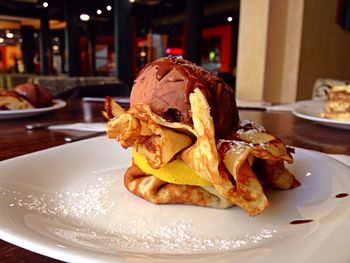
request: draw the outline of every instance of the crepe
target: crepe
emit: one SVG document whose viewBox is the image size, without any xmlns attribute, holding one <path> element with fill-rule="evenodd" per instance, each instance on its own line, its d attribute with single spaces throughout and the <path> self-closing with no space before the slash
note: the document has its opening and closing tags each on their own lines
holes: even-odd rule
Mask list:
<svg viewBox="0 0 350 263">
<path fill-rule="evenodd" d="M 0 91 L 0 109 L 3 110 L 19 110 L 30 109 L 34 109 L 34 106 L 28 101 L 16 93 L 12 91 Z"/>
<path fill-rule="evenodd" d="M 32 83 L 24 83 L 14 87 L 13 89 L 9 90 L 4 90 L 0 91 L 0 110 L 22 110 L 39 108 L 51 106 L 52 104 L 52 97 L 48 89 L 37 85 Z"/>
<path fill-rule="evenodd" d="M 133 164 L 127 170 L 124 177 L 124 184 L 129 191 L 146 200 L 156 204 L 186 204 L 217 208 L 227 208 L 233 205 L 233 204 L 220 196 L 213 187 L 209 186 L 205 187 L 198 186 L 169 183 L 158 178 L 150 174 L 145 174 L 137 165 Z"/>
<path fill-rule="evenodd" d="M 260 126 L 241 123 L 239 127 L 223 139 L 216 140 L 213 118 L 210 113 L 210 107 L 205 96 L 198 87 L 190 94 L 189 98 L 192 114 L 193 126 L 181 123 L 168 121 L 153 113 L 148 105 L 143 104 L 135 105 L 127 111 L 123 110 L 108 98 L 106 100 L 106 115 L 110 118 L 107 125 L 107 136 L 117 140 L 124 148 L 131 147 L 140 155 L 144 156 L 150 169 L 158 169 L 165 168 L 176 161 L 184 162 L 194 174 L 201 178 L 206 183 L 194 185 L 192 181 L 174 181 L 168 178 L 159 179 L 155 173 L 151 174 L 152 170 L 141 169 L 135 163 L 135 156 L 130 167 L 125 174 L 124 184 L 129 191 L 151 202 L 159 204 L 189 204 L 219 208 L 225 208 L 235 205 L 242 207 L 247 213 L 253 216 L 261 213 L 268 205 L 268 201 L 264 193 L 261 182 L 279 189 L 289 189 L 298 186 L 299 182 L 288 171 L 284 166 L 283 161 L 292 162 L 292 150 L 288 148 L 276 137 L 268 133 Z"/>
</svg>

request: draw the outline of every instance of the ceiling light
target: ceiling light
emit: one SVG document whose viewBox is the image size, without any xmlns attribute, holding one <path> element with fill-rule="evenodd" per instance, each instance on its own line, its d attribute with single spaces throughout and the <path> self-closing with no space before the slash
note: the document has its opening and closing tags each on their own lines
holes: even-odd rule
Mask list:
<svg viewBox="0 0 350 263">
<path fill-rule="evenodd" d="M 0 43 L 3 43 L 4 42 L 4 38 L 0 38 Z"/>
<path fill-rule="evenodd" d="M 14 34 L 10 32 L 8 32 L 7 34 L 6 32 L 6 37 L 10 39 L 12 39 L 14 36 Z"/>
<path fill-rule="evenodd" d="M 23 39 L 21 38 L 19 38 L 18 41 L 19 43 L 23 43 Z"/>
<path fill-rule="evenodd" d="M 103 14 L 102 13 L 102 10 L 100 9 L 99 9 L 95 12 L 99 15 Z"/>
<path fill-rule="evenodd" d="M 136 1 L 134 0 L 128 0 L 132 3 Z"/>
<path fill-rule="evenodd" d="M 230 15 L 228 18 L 227 16 L 227 21 L 230 22 L 232 22 L 233 19 Z"/>
<path fill-rule="evenodd" d="M 81 14 L 80 17 L 81 20 L 84 21 L 88 21 L 90 18 L 91 17 L 87 14 Z"/>
<path fill-rule="evenodd" d="M 43 4 L 42 4 L 44 8 L 47 8 L 48 6 L 48 2 L 43 2 Z"/>
<path fill-rule="evenodd" d="M 57 45 L 53 45 L 53 47 L 52 47 L 54 51 L 59 51 L 59 46 Z"/>
<path fill-rule="evenodd" d="M 111 9 L 113 8 L 109 5 L 105 8 L 109 11 L 113 10 Z"/>
</svg>

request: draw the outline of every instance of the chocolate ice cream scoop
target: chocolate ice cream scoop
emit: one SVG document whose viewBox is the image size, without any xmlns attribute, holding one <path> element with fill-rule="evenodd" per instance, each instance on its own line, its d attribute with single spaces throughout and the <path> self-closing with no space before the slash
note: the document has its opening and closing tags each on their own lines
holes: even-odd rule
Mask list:
<svg viewBox="0 0 350 263">
<path fill-rule="evenodd" d="M 153 112 L 161 116 L 169 121 L 179 122 L 192 125 L 192 119 L 189 98 L 190 93 L 196 88 L 199 88 L 204 94 L 211 108 L 211 114 L 214 121 L 216 137 L 221 139 L 238 124 L 239 118 L 233 91 L 224 81 L 209 71 L 190 62 L 182 59 L 168 58 L 161 58 L 147 65 L 140 73 L 136 79 L 131 92 L 130 101 L 131 106 L 138 104 L 148 104 Z"/>
</svg>

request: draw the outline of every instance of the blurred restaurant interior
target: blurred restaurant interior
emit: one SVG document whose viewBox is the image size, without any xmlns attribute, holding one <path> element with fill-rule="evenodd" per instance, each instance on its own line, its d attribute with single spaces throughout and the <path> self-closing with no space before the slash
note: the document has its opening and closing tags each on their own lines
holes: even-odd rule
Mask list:
<svg viewBox="0 0 350 263">
<path fill-rule="evenodd" d="M 47 1 L 8 0 L 0 2 L 0 71 L 2 75 L 1 87 L 10 88 L 21 82 L 33 81 L 44 84 L 53 90 L 54 96 L 63 89 L 50 87 L 53 80 L 64 80 L 68 83 L 70 78 L 83 77 L 90 83 L 113 83 L 118 80 L 127 86 L 122 95 L 127 95 L 134 78 L 146 63 L 165 56 L 176 56 L 183 57 L 225 76 L 234 85 L 233 71 L 236 63 L 238 36 L 239 1 L 164 1 L 152 0 L 130 1 L 61 1 L 57 0 Z"/>
<path fill-rule="evenodd" d="M 0 262 L 36 262 L 41 263 L 88 262 L 350 262 L 350 26 L 350 0 L 0 0 L 0 211 Z M 187 61 L 163 57 L 183 58 Z M 216 208 L 196 207 L 192 204 Z"/>
<path fill-rule="evenodd" d="M 160 57 L 169 56 L 182 57 L 206 68 L 221 76 L 235 91 L 237 99 L 275 103 L 287 103 L 312 98 L 316 81 L 327 79 L 350 80 L 350 14 L 349 9 L 350 1 L 293 0 L 281 1 L 220 0 L 216 1 L 184 0 L 105 0 L 98 1 L 88 0 L 83 1 L 39 0 L 1 0 L 0 5 L 0 88 L 9 89 L 23 82 L 32 82 L 46 86 L 55 96 L 77 86 L 102 84 L 118 86 L 119 91 L 113 95 L 125 96 L 129 94 L 133 80 L 144 65 Z"/>
</svg>

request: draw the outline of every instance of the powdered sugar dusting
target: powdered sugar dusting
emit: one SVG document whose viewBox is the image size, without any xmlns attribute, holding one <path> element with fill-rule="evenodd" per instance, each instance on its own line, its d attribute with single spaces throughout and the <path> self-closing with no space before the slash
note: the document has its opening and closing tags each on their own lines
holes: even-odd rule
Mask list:
<svg viewBox="0 0 350 263">
<path fill-rule="evenodd" d="M 98 240 L 99 245 L 106 248 L 110 248 L 121 251 L 136 252 L 183 254 L 205 252 L 214 252 L 237 249 L 245 247 L 249 247 L 262 241 L 272 238 L 277 230 L 267 229 L 263 229 L 258 233 L 251 235 L 247 235 L 242 238 L 222 238 L 217 236 L 211 237 L 200 236 L 191 234 L 191 230 L 195 227 L 189 219 L 178 221 L 172 221 L 167 227 L 161 227 L 156 231 L 152 231 L 147 228 L 148 223 L 140 224 L 144 226 L 144 230 L 141 234 L 136 230 L 131 229 L 127 226 L 123 225 L 119 229 L 102 233 L 97 233 L 88 229 L 73 231 L 65 230 L 61 228 L 51 229 L 56 235 L 76 242 L 81 244 L 94 246 Z"/>
<path fill-rule="evenodd" d="M 263 227 L 253 232 L 242 233 L 235 228 L 228 228 L 224 235 L 218 235 L 213 231 L 201 231 L 202 229 L 211 225 L 210 219 L 204 219 L 199 215 L 194 217 L 189 216 L 184 212 L 180 215 L 178 211 L 189 211 L 185 209 L 196 209 L 195 207 L 183 206 L 181 210 L 175 206 L 156 206 L 139 199 L 125 190 L 122 185 L 122 171 L 117 172 L 113 171 L 98 175 L 91 180 L 87 180 L 84 184 L 80 182 L 63 189 L 49 192 L 41 192 L 34 188 L 28 188 L 22 192 L 14 190 L 15 186 L 0 186 L 0 194 L 8 199 L 9 209 L 19 209 L 30 215 L 26 220 L 26 224 L 47 236 L 47 231 L 56 237 L 70 242 L 101 251 L 117 253 L 118 251 L 152 253 L 182 254 L 216 252 L 254 246 L 258 243 L 271 239 L 275 234 L 275 230 Z M 216 215 L 222 211 L 204 209 L 207 215 Z M 165 213 L 158 213 L 164 209 Z M 205 220 L 207 226 L 202 225 Z"/>
<path fill-rule="evenodd" d="M 35 194 L 30 194 L 24 195 L 19 192 L 9 190 L 3 190 L 1 195 L 5 195 L 10 192 L 15 202 L 10 206 L 24 207 L 32 211 L 51 216 L 56 216 L 71 217 L 80 219 L 89 215 L 105 215 L 114 208 L 115 203 L 111 200 L 109 201 L 105 198 L 108 194 L 108 190 L 113 184 L 115 178 L 114 174 L 113 177 L 106 177 L 105 180 L 98 179 L 97 183 L 92 183 L 84 185 L 78 190 L 73 191 L 64 189 L 59 191 L 55 191 L 54 194 L 36 192 Z"/>
</svg>

